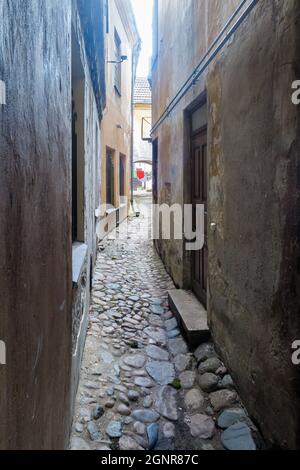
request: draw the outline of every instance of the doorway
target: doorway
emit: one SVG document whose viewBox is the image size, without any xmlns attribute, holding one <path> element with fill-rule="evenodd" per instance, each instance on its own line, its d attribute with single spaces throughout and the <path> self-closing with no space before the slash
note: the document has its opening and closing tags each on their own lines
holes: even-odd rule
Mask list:
<svg viewBox="0 0 300 470">
<path fill-rule="evenodd" d="M 191 113 L 191 167 L 192 173 L 191 177 L 193 217 L 193 230 L 196 231 L 196 211 L 197 205 L 204 205 L 204 245 L 202 249 L 197 251 L 192 251 L 192 290 L 205 308 L 207 305 L 207 287 L 208 265 L 208 243 L 207 239 L 208 209 L 208 186 L 207 163 L 207 119 L 206 102 Z"/>
</svg>

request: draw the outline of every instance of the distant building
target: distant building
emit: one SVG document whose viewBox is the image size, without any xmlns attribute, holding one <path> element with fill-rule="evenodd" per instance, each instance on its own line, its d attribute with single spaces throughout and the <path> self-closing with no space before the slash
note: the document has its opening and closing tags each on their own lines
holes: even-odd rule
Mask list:
<svg viewBox="0 0 300 470">
<path fill-rule="evenodd" d="M 213 338 L 238 387 L 240 395 L 255 422 L 259 425 L 268 443 L 285 448 L 300 448 L 300 431 L 299 369 L 291 361 L 293 341 L 300 338 L 300 299 L 299 290 L 300 226 L 299 197 L 300 153 L 299 108 L 292 103 L 292 83 L 299 78 L 300 1 L 291 1 L 183 0 L 176 1 L 154 0 L 154 41 L 152 71 L 153 115 L 153 146 L 154 200 L 161 204 L 192 204 L 194 213 L 198 204 L 205 208 L 205 242 L 202 250 L 187 252 L 184 240 L 158 240 L 156 246 L 167 269 L 179 288 L 192 291 L 206 309 Z"/>
<path fill-rule="evenodd" d="M 107 104 L 102 123 L 101 191 L 101 223 L 98 232 L 102 239 L 115 224 L 127 217 L 131 198 L 131 180 L 133 149 L 133 95 L 137 64 L 139 55 L 141 42 L 136 25 L 131 0 L 107 0 L 106 5 L 106 76 Z"/>
<path fill-rule="evenodd" d="M 133 158 L 134 164 L 134 170 L 133 174 L 135 185 L 134 187 L 141 186 L 145 189 L 152 189 L 152 149 L 150 131 L 151 133 L 152 119 L 152 95 L 150 85 L 147 78 L 138 77 L 136 80 L 134 96 L 134 154 Z M 138 169 L 142 169 L 145 175 L 144 181 L 138 181 L 137 174 L 136 175 Z"/>
</svg>

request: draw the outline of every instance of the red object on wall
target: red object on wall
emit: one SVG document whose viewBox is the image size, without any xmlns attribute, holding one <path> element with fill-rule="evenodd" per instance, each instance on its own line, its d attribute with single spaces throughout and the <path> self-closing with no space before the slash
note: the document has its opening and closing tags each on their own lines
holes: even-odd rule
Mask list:
<svg viewBox="0 0 300 470">
<path fill-rule="evenodd" d="M 138 179 L 142 180 L 143 178 L 144 180 L 145 174 L 144 170 L 140 169 L 137 169 L 136 174 Z"/>
</svg>

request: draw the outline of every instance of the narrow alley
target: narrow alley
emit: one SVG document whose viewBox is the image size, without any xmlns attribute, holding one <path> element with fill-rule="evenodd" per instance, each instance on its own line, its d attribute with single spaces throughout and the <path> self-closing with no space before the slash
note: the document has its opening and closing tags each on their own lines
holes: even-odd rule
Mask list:
<svg viewBox="0 0 300 470">
<path fill-rule="evenodd" d="M 177 322 L 168 307 L 167 291 L 174 286 L 153 246 L 153 241 L 146 238 L 149 225 L 151 197 L 140 200 L 141 216 L 129 219 L 127 239 L 114 239 L 115 233 L 101 244 L 96 264 L 88 331 L 76 404 L 71 443 L 72 450 L 143 450 L 147 449 L 166 450 L 210 450 L 228 448 L 255 450 L 258 436 L 240 404 L 230 376 L 214 351 L 212 343 L 203 344 L 196 351 L 194 355 L 188 352 L 187 346 L 178 328 Z"/>
<path fill-rule="evenodd" d="M 110 464 L 110 458 L 136 455 L 124 451 L 143 451 L 129 468 L 160 463 L 186 464 L 176 457 L 194 457 L 197 463 L 219 458 L 223 470 L 226 458 L 240 462 L 231 451 L 250 451 L 252 461 L 277 450 L 300 450 L 300 0 L 0 0 L 0 451 L 64 451 L 67 460 Z M 162 462 L 146 461 L 154 455 Z"/>
</svg>

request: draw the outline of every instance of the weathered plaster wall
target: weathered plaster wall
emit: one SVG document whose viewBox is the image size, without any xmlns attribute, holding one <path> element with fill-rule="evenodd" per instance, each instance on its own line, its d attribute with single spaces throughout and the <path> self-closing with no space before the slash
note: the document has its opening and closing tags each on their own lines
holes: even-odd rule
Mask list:
<svg viewBox="0 0 300 470">
<path fill-rule="evenodd" d="M 300 447 L 299 367 L 293 366 L 291 360 L 291 346 L 294 340 L 300 337 L 299 242 L 299 205 L 300 173 L 299 109 L 291 103 L 291 85 L 300 71 L 299 24 L 300 2 L 263 1 L 215 66 L 208 78 L 209 107 L 211 120 L 209 144 L 210 148 L 210 220 L 217 223 L 217 233 L 210 234 L 209 283 L 210 288 L 209 309 L 212 332 L 227 363 L 238 381 L 242 397 L 267 438 L 275 445 L 292 448 Z"/>
<path fill-rule="evenodd" d="M 8 1 L 0 1 L 0 79 L 6 82 L 8 104 L 0 106 L 0 287 L 1 296 L 0 317 L 0 335 L 7 345 L 7 366 L 0 366 L 0 449 L 12 449 L 63 448 L 67 445 L 69 426 L 69 394 L 71 351 L 71 199 L 70 184 L 71 126 L 70 85 L 71 21 L 70 1 L 66 0 L 20 0 Z"/>
<path fill-rule="evenodd" d="M 146 141 L 142 140 L 142 122 L 143 118 L 147 118 L 151 124 L 152 111 L 150 104 L 140 103 L 134 104 L 134 121 L 133 125 L 134 129 L 134 153 L 133 157 L 134 162 L 147 161 L 152 162 L 152 150 L 151 141 L 150 143 Z"/>
<path fill-rule="evenodd" d="M 291 103 L 291 85 L 293 80 L 299 79 L 300 70 L 299 19 L 299 1 L 261 0 L 256 9 L 195 86 L 190 91 L 153 136 L 159 143 L 158 182 L 159 203 L 182 203 L 189 201 L 190 176 L 188 138 L 185 116 L 185 112 L 206 90 L 208 103 L 209 222 L 217 222 L 216 234 L 209 233 L 209 288 L 208 313 L 213 336 L 239 387 L 239 391 L 248 409 L 271 444 L 293 448 L 300 447 L 299 370 L 291 364 L 291 343 L 300 337 L 299 312 L 299 109 Z M 159 0 L 159 55 L 153 70 L 153 122 L 155 122 L 190 73 L 232 12 L 240 2 L 219 0 L 187 1 Z M 185 253 L 181 241 L 158 241 L 157 246 L 167 268 L 178 286 L 188 288 L 190 272 L 189 255 Z"/>
</svg>

